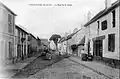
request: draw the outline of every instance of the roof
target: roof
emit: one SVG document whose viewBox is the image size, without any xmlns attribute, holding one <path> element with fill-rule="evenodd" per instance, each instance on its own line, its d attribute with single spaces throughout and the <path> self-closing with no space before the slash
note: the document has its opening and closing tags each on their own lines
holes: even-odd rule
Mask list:
<svg viewBox="0 0 120 79">
<path fill-rule="evenodd" d="M 27 34 L 29 34 L 29 33 L 19 26 L 17 25 L 15 25 L 15 27 L 23 31 Z"/>
<path fill-rule="evenodd" d="M 65 37 L 62 37 L 59 41 L 60 44 L 61 42 L 65 41 Z"/>
<path fill-rule="evenodd" d="M 109 8 L 106 8 L 98 13 L 88 22 L 84 25 L 85 27 L 94 22 L 100 18 L 104 16 L 110 12 L 110 11 L 119 6 L 120 6 L 120 1 L 118 0 L 112 4 Z"/>
<path fill-rule="evenodd" d="M 80 28 L 79 30 L 78 30 L 75 32 L 67 36 L 68 39 L 72 38 L 72 36 L 73 36 L 81 30 Z"/>
<path fill-rule="evenodd" d="M 82 41 L 79 41 L 78 45 L 77 43 L 78 46 L 83 45 L 84 45 L 85 41 L 85 35 L 81 40 Z"/>
<path fill-rule="evenodd" d="M 59 42 L 63 42 L 68 40 L 72 38 L 75 34 L 79 32 L 81 29 L 80 29 L 75 32 L 67 36 L 67 38 L 63 37 L 61 38 Z"/>
<path fill-rule="evenodd" d="M 36 38 L 34 35 L 30 33 L 31 37 L 32 36 L 35 40 Z"/>
<path fill-rule="evenodd" d="M 17 16 L 15 13 L 2 3 L 0 1 L 0 5 L 1 5 L 11 13 L 16 16 Z"/>
</svg>

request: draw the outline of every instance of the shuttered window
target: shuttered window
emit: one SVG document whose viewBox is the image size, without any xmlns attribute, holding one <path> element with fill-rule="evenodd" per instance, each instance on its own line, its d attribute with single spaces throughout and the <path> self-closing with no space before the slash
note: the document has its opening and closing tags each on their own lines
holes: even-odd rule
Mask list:
<svg viewBox="0 0 120 79">
<path fill-rule="evenodd" d="M 8 42 L 9 48 L 9 58 L 12 58 L 12 46 L 13 48 L 12 42 Z"/>
<path fill-rule="evenodd" d="M 12 15 L 8 14 L 8 32 L 11 33 L 12 33 L 13 29 L 12 24 Z"/>
</svg>

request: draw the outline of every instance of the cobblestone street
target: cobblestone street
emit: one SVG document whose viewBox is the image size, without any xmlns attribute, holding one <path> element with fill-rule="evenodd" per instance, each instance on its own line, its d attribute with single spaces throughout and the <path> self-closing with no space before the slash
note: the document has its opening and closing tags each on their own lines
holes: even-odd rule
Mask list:
<svg viewBox="0 0 120 79">
<path fill-rule="evenodd" d="M 61 62 L 56 63 L 49 67 L 38 72 L 34 75 L 32 75 L 27 79 L 110 79 L 106 77 L 97 73 L 96 73 L 89 69 L 84 67 L 85 66 L 82 66 L 79 64 L 72 61 L 68 59 L 64 59 L 60 61 Z"/>
</svg>

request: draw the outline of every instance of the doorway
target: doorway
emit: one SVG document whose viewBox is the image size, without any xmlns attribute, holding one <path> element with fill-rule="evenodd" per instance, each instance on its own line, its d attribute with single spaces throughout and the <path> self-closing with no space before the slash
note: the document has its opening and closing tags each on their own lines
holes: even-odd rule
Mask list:
<svg viewBox="0 0 120 79">
<path fill-rule="evenodd" d="M 103 56 L 103 40 L 95 40 L 93 43 L 93 54 L 94 56 L 98 56 L 102 58 Z"/>
</svg>

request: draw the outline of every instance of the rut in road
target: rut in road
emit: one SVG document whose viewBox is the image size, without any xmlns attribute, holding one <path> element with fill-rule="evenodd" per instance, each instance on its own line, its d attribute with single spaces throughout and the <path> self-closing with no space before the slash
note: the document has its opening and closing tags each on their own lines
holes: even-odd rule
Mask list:
<svg viewBox="0 0 120 79">
<path fill-rule="evenodd" d="M 47 67 L 48 66 L 49 66 L 61 60 L 63 58 L 61 57 L 57 56 L 55 57 L 51 60 L 50 61 L 48 60 L 44 60 L 40 57 L 39 57 L 33 61 L 21 70 L 12 77 L 13 78 L 26 78 L 30 76 L 31 75 L 33 75 L 39 71 Z"/>
</svg>

